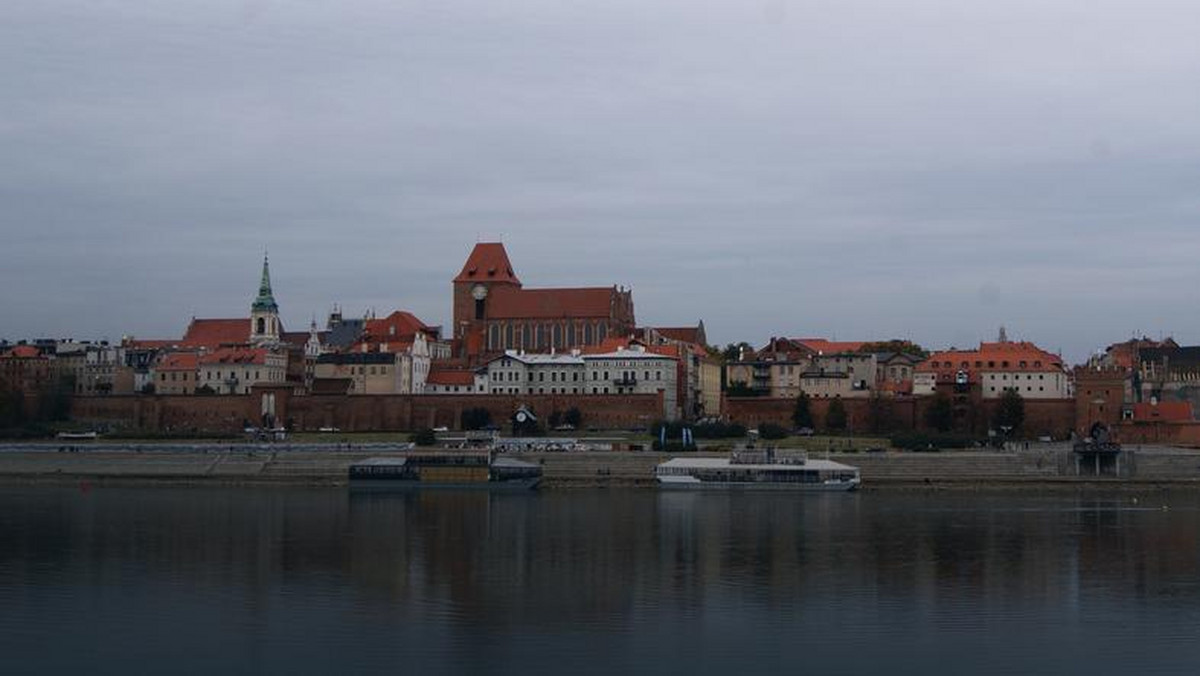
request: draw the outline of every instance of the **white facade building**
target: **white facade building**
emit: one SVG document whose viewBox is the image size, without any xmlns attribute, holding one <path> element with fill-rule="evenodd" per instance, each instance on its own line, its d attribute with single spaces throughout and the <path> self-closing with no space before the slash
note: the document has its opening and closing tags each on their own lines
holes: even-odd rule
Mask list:
<svg viewBox="0 0 1200 676">
<path fill-rule="evenodd" d="M 588 394 L 663 394 L 663 416 L 667 419 L 675 419 L 679 417 L 678 401 L 677 360 L 671 357 L 647 351 L 639 345 L 628 348 L 623 348 L 610 353 L 587 355 L 583 358 L 586 365 L 586 386 Z"/>
<path fill-rule="evenodd" d="M 532 354 L 508 349 L 504 355 L 494 359 L 487 364 L 486 392 L 492 394 L 584 394 L 585 361 L 577 353 L 565 354 Z"/>
</svg>

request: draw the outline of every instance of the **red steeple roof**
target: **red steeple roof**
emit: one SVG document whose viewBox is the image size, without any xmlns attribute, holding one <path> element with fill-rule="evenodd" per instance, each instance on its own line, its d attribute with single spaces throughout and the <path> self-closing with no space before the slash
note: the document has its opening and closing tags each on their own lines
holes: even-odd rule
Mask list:
<svg viewBox="0 0 1200 676">
<path fill-rule="evenodd" d="M 498 242 L 485 242 L 476 244 L 460 273 L 453 281 L 454 283 L 467 282 L 483 282 L 521 284 L 513 271 L 512 267 L 503 244 Z"/>
</svg>

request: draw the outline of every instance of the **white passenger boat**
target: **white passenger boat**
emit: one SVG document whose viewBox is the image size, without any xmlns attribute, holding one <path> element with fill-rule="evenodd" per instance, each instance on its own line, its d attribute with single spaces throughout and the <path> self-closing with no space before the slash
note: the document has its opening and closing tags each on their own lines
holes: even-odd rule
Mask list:
<svg viewBox="0 0 1200 676">
<path fill-rule="evenodd" d="M 781 452 L 771 448 L 736 451 L 728 458 L 714 457 L 677 457 L 658 465 L 655 471 L 656 478 L 662 488 L 731 488 L 776 489 L 811 491 L 852 491 L 859 487 L 861 480 L 858 468 L 827 460 L 809 460 L 805 454 L 798 452 Z"/>
</svg>

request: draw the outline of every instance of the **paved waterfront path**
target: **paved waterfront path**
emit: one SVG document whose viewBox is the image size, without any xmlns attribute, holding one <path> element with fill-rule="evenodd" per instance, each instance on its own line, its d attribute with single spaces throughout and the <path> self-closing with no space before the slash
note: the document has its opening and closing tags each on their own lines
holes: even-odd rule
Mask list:
<svg viewBox="0 0 1200 676">
<path fill-rule="evenodd" d="M 350 463 L 369 457 L 403 455 L 397 444 L 133 444 L 0 444 L 0 478 L 34 480 L 45 479 L 146 480 L 191 482 L 344 484 Z M 965 451 L 934 453 L 866 453 L 829 455 L 830 459 L 861 468 L 865 487 L 891 485 L 958 485 L 1075 483 L 1069 449 L 1060 445 L 1019 452 Z M 547 486 L 653 485 L 653 468 L 671 455 L 645 452 L 544 452 L 513 454 L 518 459 L 542 464 Z M 1133 483 L 1184 482 L 1200 484 L 1200 451 L 1165 447 L 1146 447 L 1137 449 L 1137 474 Z"/>
</svg>

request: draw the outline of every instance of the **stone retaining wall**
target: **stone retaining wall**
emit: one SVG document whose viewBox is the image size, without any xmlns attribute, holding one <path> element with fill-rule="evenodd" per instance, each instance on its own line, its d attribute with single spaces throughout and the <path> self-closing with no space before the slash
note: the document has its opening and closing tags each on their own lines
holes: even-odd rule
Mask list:
<svg viewBox="0 0 1200 676">
<path fill-rule="evenodd" d="M 263 449 L 239 449 L 233 452 L 216 445 L 210 449 L 182 451 L 12 451 L 0 452 L 0 477 L 32 479 L 109 479 L 242 482 L 247 483 L 295 482 L 321 484 L 344 484 L 349 464 L 363 458 L 391 454 L 375 450 L 358 450 L 337 452 Z M 829 459 L 860 467 L 865 487 L 908 484 L 971 485 L 1094 482 L 1094 477 L 1074 477 L 1073 457 L 1068 449 L 1050 448 L 1017 452 L 865 453 L 829 455 Z M 515 454 L 519 459 L 542 464 L 547 486 L 595 485 L 653 485 L 653 467 L 668 458 L 667 454 L 643 452 L 547 452 Z M 1136 453 L 1136 471 L 1130 482 L 1200 482 L 1200 452 L 1177 449 L 1157 449 Z"/>
</svg>

